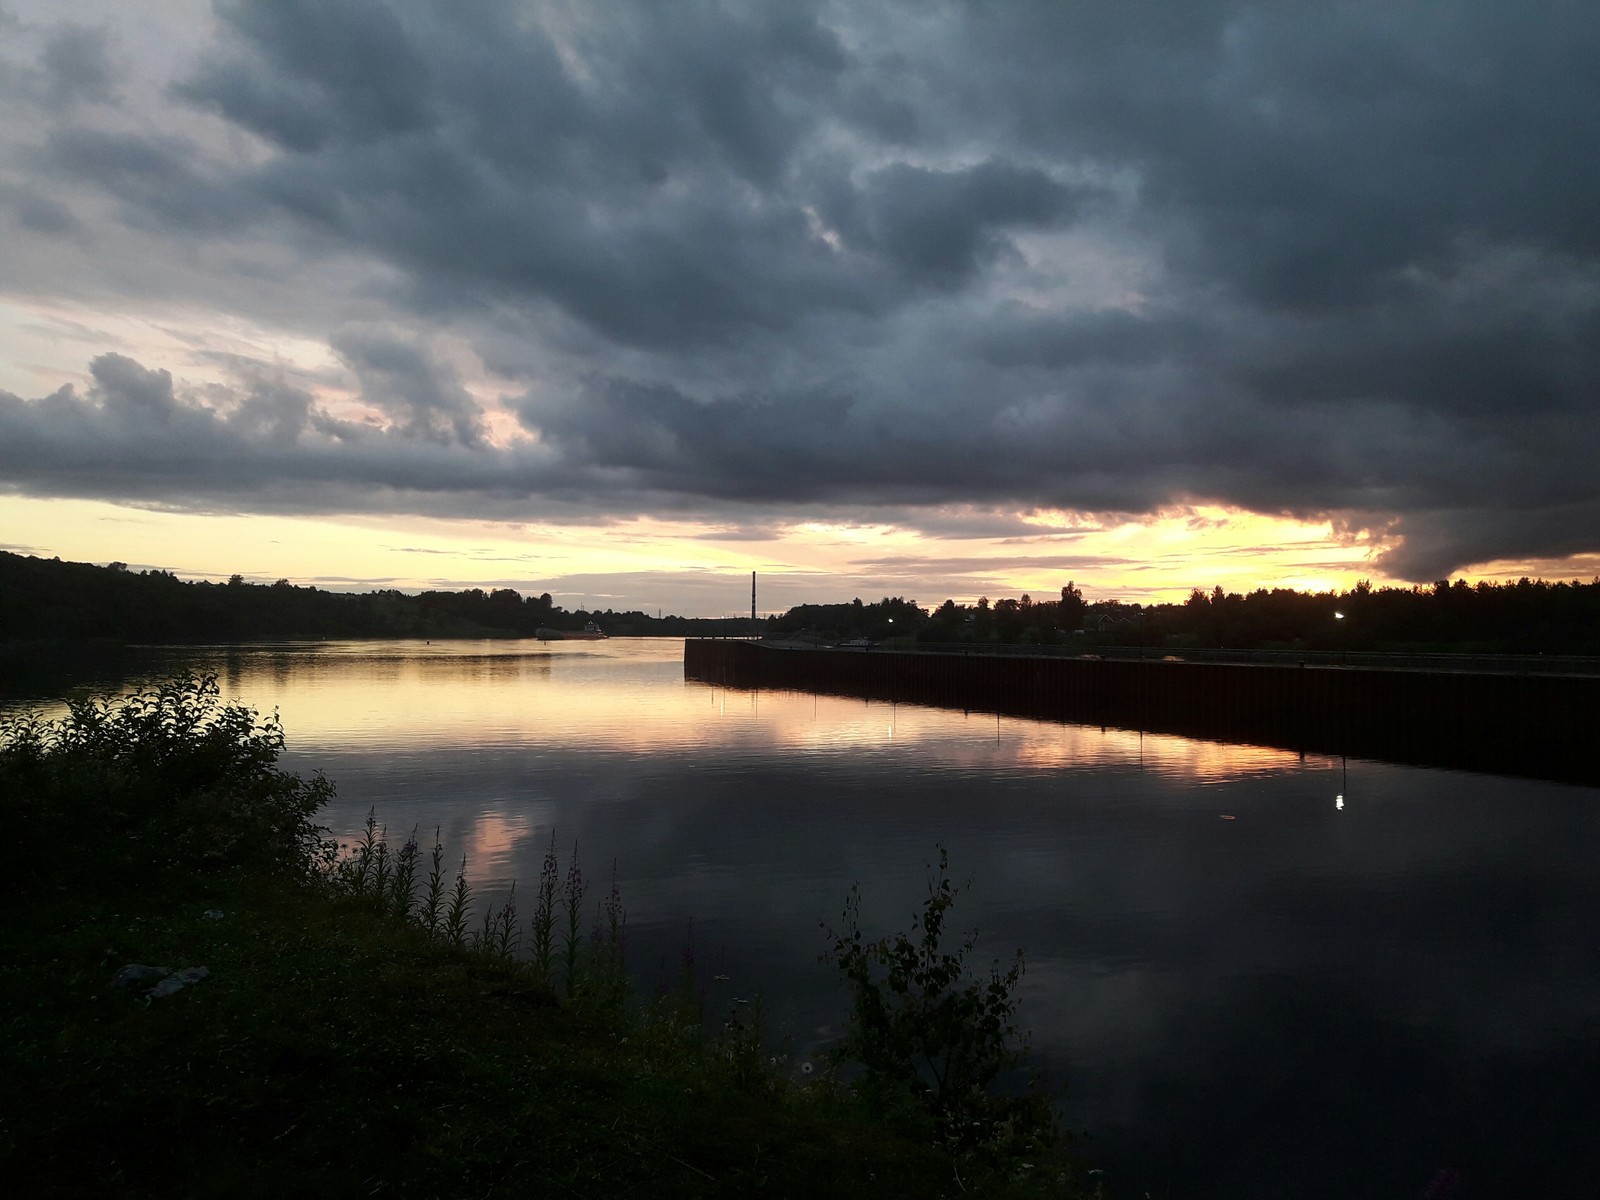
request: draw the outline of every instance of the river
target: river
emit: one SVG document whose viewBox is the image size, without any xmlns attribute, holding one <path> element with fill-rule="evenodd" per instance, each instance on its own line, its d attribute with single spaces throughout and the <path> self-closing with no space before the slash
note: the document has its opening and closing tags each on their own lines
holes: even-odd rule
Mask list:
<svg viewBox="0 0 1600 1200">
<path fill-rule="evenodd" d="M 565 865 L 575 844 L 596 903 L 615 875 L 626 906 L 630 965 L 645 989 L 676 976 L 687 948 L 712 1015 L 760 992 L 771 1036 L 800 1062 L 838 1035 L 844 996 L 820 955 L 850 884 L 860 882 L 868 930 L 906 929 L 940 844 L 969 888 L 954 910 L 958 929 L 977 928 L 980 962 L 1026 949 L 1020 1016 L 1050 1082 L 1065 1085 L 1064 1118 L 1120 1195 L 1187 1199 L 1417 1197 L 1458 1171 L 1457 1196 L 1596 1196 L 1600 1180 L 1600 790 L 1295 752 L 827 696 L 727 690 L 683 679 L 681 641 L 615 640 L 604 642 L 331 642 L 153 651 L 132 677 L 187 664 L 218 672 L 225 696 L 283 714 L 291 770 L 323 770 L 339 787 L 326 821 L 348 839 L 373 807 L 396 841 L 437 830 L 485 895 L 530 890 L 553 830 Z"/>
</svg>

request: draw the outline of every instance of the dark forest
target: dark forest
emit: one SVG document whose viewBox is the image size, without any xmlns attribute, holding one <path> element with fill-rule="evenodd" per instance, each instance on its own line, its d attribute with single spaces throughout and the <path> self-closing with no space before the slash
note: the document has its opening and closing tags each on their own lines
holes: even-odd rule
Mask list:
<svg viewBox="0 0 1600 1200">
<path fill-rule="evenodd" d="M 1363 581 L 1347 592 L 1308 593 L 1279 588 L 1241 594 L 1195 589 L 1183 604 L 1091 601 L 1071 582 L 1052 598 L 1008 597 L 962 605 L 948 599 L 932 610 L 905 598 L 800 605 L 759 622 L 764 635 L 827 642 L 865 638 L 874 642 L 1136 646 L 1186 648 L 1445 652 L 1600 655 L 1600 583 L 1521 581 L 1506 583 L 1443 581 L 1424 587 L 1374 587 Z M 300 638 L 439 637 L 529 637 L 540 628 L 576 630 L 592 619 L 610 636 L 682 636 L 749 635 L 748 619 L 655 617 L 636 611 L 561 609 L 547 593 L 526 596 L 513 589 L 341 594 L 291 583 L 252 584 L 235 575 L 228 583 L 186 581 L 161 570 L 133 572 L 118 564 L 100 566 L 0 553 L 0 643 L 96 639 L 149 644 Z"/>
</svg>

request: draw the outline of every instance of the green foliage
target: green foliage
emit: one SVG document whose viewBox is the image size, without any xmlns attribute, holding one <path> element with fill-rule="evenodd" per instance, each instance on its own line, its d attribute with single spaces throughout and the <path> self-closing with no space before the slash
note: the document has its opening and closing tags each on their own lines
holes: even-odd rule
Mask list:
<svg viewBox="0 0 1600 1200">
<path fill-rule="evenodd" d="M 899 598 L 886 598 L 876 604 L 805 604 L 767 620 L 769 635 L 835 641 L 861 637 L 898 642 L 908 633 L 915 642 L 1089 647 L 1094 645 L 1386 652 L 1412 651 L 1568 655 L 1600 655 L 1600 582 L 1523 580 L 1513 582 L 1441 580 L 1427 587 L 1374 586 L 1364 579 L 1348 591 L 1304 592 L 1282 587 L 1257 589 L 1246 594 L 1195 588 L 1184 603 L 1123 603 L 1111 597 L 1089 601 L 1072 581 L 1061 588 L 1059 599 L 980 598 L 971 606 L 948 600 L 929 612 Z"/>
<path fill-rule="evenodd" d="M 575 842 L 563 890 L 563 894 L 567 915 L 566 929 L 563 934 L 563 946 L 566 971 L 567 991 L 569 996 L 575 992 L 578 976 L 578 955 L 581 942 L 582 904 L 587 888 L 580 869 L 577 846 Z"/>
<path fill-rule="evenodd" d="M 535 909 L 529 923 L 529 958 L 523 958 L 524 934 L 517 907 L 515 880 L 500 907 L 484 907 L 475 929 L 469 928 L 475 899 L 464 856 L 448 890 L 438 829 L 430 852 L 429 871 L 418 900 L 420 850 L 415 829 L 398 853 L 389 847 L 386 830 L 372 810 L 354 843 L 334 850 L 325 863 L 322 879 L 333 894 L 362 900 L 381 913 L 420 927 L 430 937 L 531 975 L 540 985 L 553 986 L 552 973 L 556 963 L 558 908 L 566 914 L 558 933 L 566 994 L 621 1003 L 627 990 L 623 958 L 624 910 L 613 867 L 613 877 L 587 945 L 582 935 L 583 903 L 589 887 L 580 870 L 576 844 L 563 885 L 553 832 L 542 868 Z"/>
<path fill-rule="evenodd" d="M 61 718 L 51 721 L 34 712 L 0 719 L 0 813 L 22 852 L 13 856 L 15 881 L 36 880 L 69 871 L 92 870 L 103 877 L 167 877 L 243 869 L 306 875 L 328 861 L 333 849 L 313 817 L 333 795 L 333 786 L 319 775 L 308 781 L 276 768 L 286 740 L 277 713 L 265 719 L 247 706 L 222 703 L 215 675 L 186 675 L 119 698 L 75 699 Z M 81 836 L 92 826 L 95 838 Z"/>
<path fill-rule="evenodd" d="M 858 1106 L 830 1087 L 782 1088 L 779 1059 L 764 1051 L 760 1002 L 737 1006 L 720 1038 L 696 1025 L 658 1023 L 613 1001 L 621 975 L 624 914 L 614 872 L 572 1002 L 560 1001 L 517 954 L 520 935 L 512 899 L 491 912 L 481 945 L 467 936 L 474 901 L 464 859 L 451 884 L 437 833 L 423 882 L 415 833 L 395 852 L 374 812 L 343 858 L 312 818 L 333 787 L 280 772 L 281 725 L 219 700 L 213 677 L 179 679 L 118 700 L 76 702 L 59 721 L 28 715 L 0 722 L 0 809 L 21 841 L 10 879 L 23 884 L 0 931 L 0 1007 L 9 1017 L 0 1134 L 13 1173 L 43 1195 L 253 1195 L 267 1179 L 294 1179 L 305 1194 L 454 1194 L 954 1196 L 1039 1194 L 1012 1169 L 952 1175 L 947 1155 L 862 1119 Z M 119 964 L 205 962 L 212 973 L 204 988 L 152 1007 L 119 997 L 104 986 Z M 574 858 L 564 895 L 570 936 L 586 889 Z M 583 973 L 588 958 L 602 963 L 607 987 L 591 987 Z M 694 995 L 692 956 L 685 956 L 683 998 Z"/>
<path fill-rule="evenodd" d="M 778 1085 L 778 1078 L 773 1068 L 779 1060 L 767 1054 L 764 1003 L 759 993 L 749 1000 L 735 998 L 731 1004 L 721 1032 L 721 1051 L 729 1066 L 735 1085 L 751 1092 L 770 1091 Z"/>
<path fill-rule="evenodd" d="M 492 959 L 507 964 L 513 963 L 517 960 L 522 941 L 515 900 L 515 882 L 501 907 L 486 914 L 484 933 L 479 940 L 478 949 Z"/>
<path fill-rule="evenodd" d="M 417 865 L 419 856 L 419 850 L 415 828 L 397 857 L 388 893 L 388 901 L 396 916 L 403 920 L 410 920 L 415 902 Z"/>
<path fill-rule="evenodd" d="M 28 1197 L 416 1196 L 647 1197 L 657 1200 L 752 1196 L 927 1200 L 1035 1196 L 1040 1190 L 962 1167 L 958 1184 L 947 1155 L 865 1119 L 849 1098 L 819 1087 L 787 1088 L 762 1082 L 752 1042 L 732 1062 L 720 1043 L 645 1024 L 613 1009 L 560 1001 L 527 973 L 478 955 L 450 951 L 374 905 L 322 889 L 228 881 L 208 897 L 228 918 L 204 920 L 200 905 L 145 893 L 41 898 L 25 918 L 0 923 L 0 1008 L 7 1016 L 0 1136 L 8 1174 Z M 106 989 L 110 974 L 127 961 L 207 964 L 210 980 L 150 1006 Z"/>
<path fill-rule="evenodd" d="M 628 993 L 628 984 L 625 969 L 624 931 L 626 916 L 617 879 L 617 867 L 614 859 L 610 886 L 601 904 L 602 920 L 595 926 L 590 939 L 590 966 L 588 988 L 599 998 L 620 1005 Z"/>
<path fill-rule="evenodd" d="M 913 600 L 897 597 L 885 597 L 876 603 L 865 604 L 858 598 L 851 603 L 827 604 L 803 604 L 790 609 L 786 613 L 767 619 L 765 632 L 771 636 L 787 637 L 799 634 L 813 634 L 836 639 L 864 637 L 876 640 L 913 634 L 928 622 L 929 614 Z"/>
<path fill-rule="evenodd" d="M 1065 1167 L 960 1159 L 865 1118 L 853 1098 L 823 1081 L 787 1088 L 781 1059 L 765 1049 L 760 1002 L 736 1006 L 721 1034 L 702 1025 L 690 954 L 672 1020 L 620 1002 L 624 915 L 614 875 L 569 1002 L 521 960 L 514 902 L 490 911 L 482 940 L 467 936 L 474 902 L 464 859 L 451 885 L 437 833 L 419 898 L 417 838 L 392 851 L 375 812 L 341 859 L 311 817 L 333 789 L 279 772 L 280 725 L 218 701 L 214 679 L 186 679 L 112 702 L 81 702 L 57 722 L 27 715 L 0 725 L 0 808 L 24 837 L 11 876 L 26 883 L 49 871 L 51 887 L 21 886 L 0 926 L 0 1009 L 8 1013 L 6 1089 L 0 1089 L 0 1137 L 13 1173 L 41 1195 L 254 1195 L 267 1179 L 293 1178 L 305 1194 L 641 1195 L 1032 1196 L 1070 1181 Z M 206 963 L 210 980 L 182 997 L 147 1006 L 107 990 L 107 977 L 126 962 Z M 563 895 L 568 929 L 585 891 L 575 862 Z"/>
<path fill-rule="evenodd" d="M 442 928 L 443 940 L 453 947 L 460 948 L 466 944 L 467 927 L 473 900 L 471 889 L 467 877 L 467 859 L 464 854 L 450 894 L 450 898 Z"/>
<path fill-rule="evenodd" d="M 557 891 L 559 883 L 559 866 L 554 829 L 542 863 L 535 910 L 531 922 L 534 970 L 538 978 L 547 983 L 551 980 L 554 961 L 554 931 L 557 918 Z"/>
<path fill-rule="evenodd" d="M 430 853 L 430 867 L 418 920 L 428 934 L 437 936 L 444 916 L 444 887 L 443 848 L 439 830 L 436 826 L 435 842 Z"/>
<path fill-rule="evenodd" d="M 1021 950 L 1005 971 L 996 960 L 985 977 L 973 978 L 966 962 L 977 938 L 969 932 L 953 952 L 945 948 L 946 924 L 960 891 L 949 879 L 947 851 L 940 846 L 937 867 L 929 866 L 928 895 L 909 932 L 870 940 L 861 929 L 859 884 L 852 887 L 845 903 L 842 932 L 828 931 L 833 944 L 824 959 L 836 965 L 848 983 L 852 1007 L 849 1029 L 836 1054 L 863 1069 L 857 1090 L 878 1115 L 930 1128 L 939 1142 L 959 1151 L 1011 1157 L 1053 1144 L 1058 1131 L 1047 1099 L 1035 1086 L 1021 1096 L 994 1090 L 1003 1075 L 1024 1066 L 1028 1043 L 1017 1027 L 1014 992 L 1026 968 Z"/>
</svg>

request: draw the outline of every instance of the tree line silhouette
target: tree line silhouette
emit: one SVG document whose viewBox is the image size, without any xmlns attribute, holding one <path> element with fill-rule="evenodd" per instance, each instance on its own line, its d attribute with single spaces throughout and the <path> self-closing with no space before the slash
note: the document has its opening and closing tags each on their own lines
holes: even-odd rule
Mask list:
<svg viewBox="0 0 1600 1200">
<path fill-rule="evenodd" d="M 1195 589 L 1183 603 L 1122 603 L 1114 598 L 1090 603 L 1072 582 L 1056 598 L 1036 600 L 1029 595 L 965 605 L 949 600 L 931 611 L 901 597 L 827 605 L 801 605 L 767 622 L 770 635 L 793 638 L 893 640 L 917 643 L 1075 644 L 1190 648 L 1600 655 L 1600 578 L 1589 583 L 1524 580 L 1504 583 L 1441 580 L 1429 586 L 1375 588 L 1366 580 L 1349 590 L 1316 593 L 1266 587 L 1245 594 Z"/>
<path fill-rule="evenodd" d="M 834 641 L 862 638 L 908 643 L 1096 644 L 1182 648 L 1396 651 L 1600 655 L 1600 578 L 1589 583 L 1524 580 L 1509 583 L 1442 581 L 1427 586 L 1375 588 L 1365 580 L 1348 591 L 1315 593 L 1275 587 L 1242 594 L 1195 589 L 1183 603 L 1091 602 L 1071 581 L 1054 597 L 1037 600 L 1029 595 L 926 608 L 902 597 L 797 606 L 758 624 L 766 636 Z M 592 619 L 611 636 L 741 636 L 752 632 L 747 618 L 694 618 L 559 607 L 548 593 L 524 595 L 512 589 L 406 592 L 388 589 L 352 595 L 288 583 L 255 584 L 235 575 L 226 583 L 182 580 L 170 572 L 67 562 L 0 552 L 0 643 L 95 639 L 156 644 L 310 638 L 533 636 L 538 628 L 576 630 Z"/>
<path fill-rule="evenodd" d="M 337 593 L 280 580 L 272 584 L 249 583 L 237 574 L 227 582 L 185 581 L 164 570 L 131 571 L 122 563 L 100 566 L 0 552 L 0 642 L 106 639 L 121 642 L 159 644 L 310 638 L 533 636 L 539 627 L 575 631 L 593 619 L 611 636 L 678 636 L 749 632 L 750 620 L 653 617 L 638 611 L 562 609 L 548 593 L 524 596 L 513 589 L 405 592 L 387 589 L 360 594 Z"/>
</svg>

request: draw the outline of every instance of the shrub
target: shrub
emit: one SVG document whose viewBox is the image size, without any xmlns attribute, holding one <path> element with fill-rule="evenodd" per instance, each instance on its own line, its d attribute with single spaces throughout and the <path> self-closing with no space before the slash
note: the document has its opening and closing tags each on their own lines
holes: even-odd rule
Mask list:
<svg viewBox="0 0 1600 1200">
<path fill-rule="evenodd" d="M 253 708 L 221 702 L 215 675 L 185 675 L 123 697 L 74 700 L 63 717 L 50 721 L 33 712 L 0 719 L 0 810 L 18 842 L 17 883 L 88 868 L 103 876 L 143 878 L 242 869 L 303 875 L 326 863 L 333 850 L 313 816 L 333 795 L 333 786 L 318 774 L 308 781 L 275 766 L 286 741 L 277 713 L 263 720 Z"/>
<path fill-rule="evenodd" d="M 1036 1081 L 1025 1094 L 1004 1094 L 994 1090 L 1004 1074 L 1024 1066 L 1028 1041 L 1017 1029 L 1014 992 L 1026 968 L 1021 950 L 1005 971 L 997 960 L 984 978 L 973 978 L 966 963 L 977 937 L 969 933 L 953 953 L 944 948 L 947 920 L 960 890 L 949 879 L 947 851 L 939 846 L 937 867 L 929 866 L 928 895 L 921 912 L 913 917 L 912 931 L 869 941 L 860 928 L 860 885 L 852 886 L 843 911 L 843 933 L 827 930 L 833 944 L 824 959 L 835 964 L 848 982 L 852 1009 L 847 1033 L 835 1053 L 840 1059 L 859 1064 L 862 1072 L 855 1089 L 878 1115 L 932 1129 L 937 1140 L 960 1152 L 985 1151 L 1011 1157 L 1053 1144 L 1057 1135 L 1056 1120 Z"/>
</svg>

